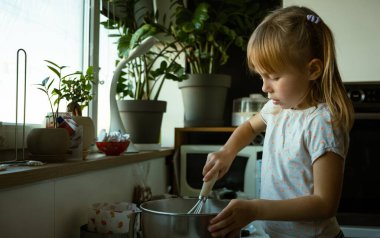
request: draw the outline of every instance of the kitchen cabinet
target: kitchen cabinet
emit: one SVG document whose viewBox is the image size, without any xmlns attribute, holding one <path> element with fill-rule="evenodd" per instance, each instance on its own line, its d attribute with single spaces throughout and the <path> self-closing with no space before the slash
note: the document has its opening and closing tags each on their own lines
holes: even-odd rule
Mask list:
<svg viewBox="0 0 380 238">
<path fill-rule="evenodd" d="M 80 238 L 80 226 L 87 223 L 88 209 L 92 203 L 102 202 L 131 202 L 134 185 L 141 183 L 141 179 L 136 172 L 136 166 L 143 167 L 149 166 L 155 169 L 150 169 L 146 179 L 146 184 L 151 187 L 153 195 L 161 195 L 167 192 L 167 184 L 165 179 L 166 171 L 166 157 L 172 156 L 173 149 L 163 149 L 158 151 L 133 153 L 116 156 L 106 156 L 97 153 L 89 155 L 88 160 L 69 160 L 62 163 L 53 163 L 38 167 L 12 167 L 5 171 L 0 172 L 0 238 L 21 238 L 25 237 L 32 238 L 48 237 L 63 238 L 67 237 Z"/>
</svg>

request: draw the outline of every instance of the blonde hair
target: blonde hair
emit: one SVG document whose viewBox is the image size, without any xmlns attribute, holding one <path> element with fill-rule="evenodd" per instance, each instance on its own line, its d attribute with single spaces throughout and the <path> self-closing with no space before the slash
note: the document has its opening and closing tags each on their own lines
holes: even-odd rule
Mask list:
<svg viewBox="0 0 380 238">
<path fill-rule="evenodd" d="M 247 59 L 250 70 L 271 73 L 277 72 L 288 67 L 303 68 L 313 59 L 319 59 L 323 64 L 323 74 L 316 80 L 314 80 L 310 92 L 310 97 L 313 103 L 326 103 L 333 116 L 333 121 L 335 126 L 342 126 L 349 131 L 353 123 L 353 107 L 342 82 L 340 74 L 337 66 L 333 34 L 329 28 L 313 10 L 303 7 L 292 6 L 276 10 L 266 17 L 255 30 L 251 36 L 247 46 Z M 308 19 L 308 15 L 313 15 L 313 20 Z"/>
</svg>

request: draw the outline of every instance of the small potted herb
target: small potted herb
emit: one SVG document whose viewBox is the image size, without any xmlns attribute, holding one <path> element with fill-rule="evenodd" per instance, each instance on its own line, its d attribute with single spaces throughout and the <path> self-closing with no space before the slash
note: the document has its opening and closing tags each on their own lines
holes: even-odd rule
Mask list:
<svg viewBox="0 0 380 238">
<path fill-rule="evenodd" d="M 64 75 L 62 71 L 68 66 L 60 66 L 53 62 L 48 60 L 44 60 L 47 62 L 47 67 L 59 78 L 56 79 L 50 76 L 46 78 L 38 85 L 38 89 L 45 93 L 47 95 L 49 102 L 53 119 L 53 127 L 57 127 L 56 122 L 58 115 L 60 103 L 63 99 L 67 100 L 69 102 L 68 106 L 68 111 L 73 113 L 73 115 L 82 115 L 82 109 L 87 106 L 93 97 L 92 90 L 92 85 L 94 82 L 93 67 L 91 66 L 87 69 L 85 75 L 80 71 L 78 71 Z M 55 81 L 58 80 L 58 83 Z"/>
<path fill-rule="evenodd" d="M 86 69 L 85 74 L 80 71 L 76 72 L 69 77 L 62 78 L 61 86 L 62 98 L 69 102 L 67 106 L 67 111 L 70 112 L 75 116 L 82 116 L 82 112 L 84 108 L 88 106 L 90 101 L 93 99 L 93 94 L 92 90 L 94 82 L 94 76 L 93 67 L 91 66 Z"/>
<path fill-rule="evenodd" d="M 38 89 L 45 93 L 48 99 L 51 110 L 52 119 L 51 123 L 53 128 L 58 128 L 57 120 L 59 113 L 59 107 L 62 100 L 66 100 L 68 103 L 67 110 L 72 113 L 72 117 L 77 124 L 83 127 L 83 157 L 87 155 L 90 145 L 94 143 L 95 137 L 95 127 L 91 117 L 82 117 L 82 109 L 87 106 L 88 106 L 93 97 L 92 86 L 94 83 L 94 74 L 92 66 L 88 67 L 85 73 L 78 71 L 67 74 L 63 74 L 63 70 L 68 66 L 61 66 L 49 60 L 44 60 L 47 62 L 47 66 L 57 78 L 51 77 L 50 76 L 46 78 L 38 85 Z M 46 119 L 50 122 L 49 118 Z"/>
</svg>

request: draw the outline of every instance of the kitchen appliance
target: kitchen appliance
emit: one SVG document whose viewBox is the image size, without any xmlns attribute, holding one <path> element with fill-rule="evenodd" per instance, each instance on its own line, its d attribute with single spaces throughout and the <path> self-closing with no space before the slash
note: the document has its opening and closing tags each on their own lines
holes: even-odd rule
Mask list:
<svg viewBox="0 0 380 238">
<path fill-rule="evenodd" d="M 345 170 L 344 181 L 340 205 L 338 211 L 337 218 L 346 237 L 380 237 L 380 191 L 379 187 L 380 181 L 380 82 L 351 82 L 345 84 L 347 92 L 353 104 L 355 112 L 355 119 L 353 127 L 350 133 L 350 145 L 345 164 Z"/>
<path fill-rule="evenodd" d="M 262 150 L 262 146 L 250 146 L 245 147 L 237 154 L 237 158 L 235 159 L 226 175 L 225 175 L 214 184 L 213 193 L 217 193 L 224 194 L 224 197 L 218 197 L 229 199 L 237 197 L 242 198 L 256 198 L 257 196 L 256 181 L 256 162 L 258 157 L 261 156 Z M 221 145 L 182 145 L 180 149 L 180 196 L 197 197 L 200 193 L 203 179 L 202 170 L 207 158 L 208 153 L 220 150 Z"/>
</svg>

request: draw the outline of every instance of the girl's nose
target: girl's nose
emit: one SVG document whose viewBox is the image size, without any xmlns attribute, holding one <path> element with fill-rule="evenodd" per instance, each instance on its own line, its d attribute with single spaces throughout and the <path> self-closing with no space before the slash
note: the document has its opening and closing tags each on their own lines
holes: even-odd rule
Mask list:
<svg viewBox="0 0 380 238">
<path fill-rule="evenodd" d="M 262 90 L 264 93 L 268 93 L 270 90 L 270 86 L 267 82 L 266 83 L 264 79 L 263 81 Z"/>
</svg>

